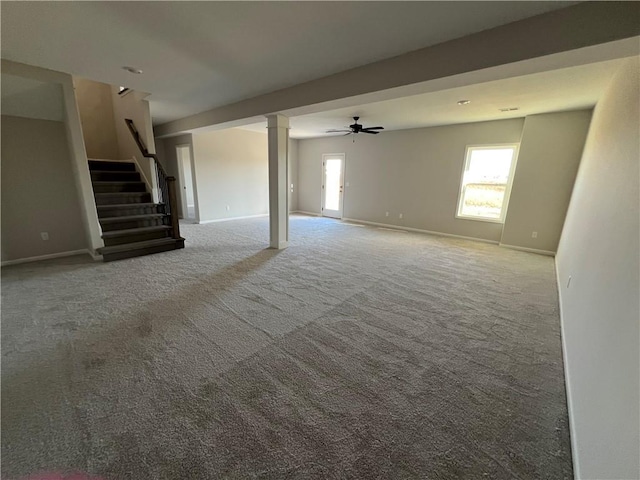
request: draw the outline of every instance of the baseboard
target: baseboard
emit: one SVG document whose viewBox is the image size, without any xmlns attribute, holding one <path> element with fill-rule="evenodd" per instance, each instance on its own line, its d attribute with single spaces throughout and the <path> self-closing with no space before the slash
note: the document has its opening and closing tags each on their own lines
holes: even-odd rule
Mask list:
<svg viewBox="0 0 640 480">
<path fill-rule="evenodd" d="M 0 266 L 6 266 L 40 261 L 45 260 L 65 257 L 78 255 L 83 254 L 87 254 L 92 256 L 89 250 L 85 249 L 80 249 L 82 250 L 77 250 L 44 255 L 12 260 L 6 261 L 1 261 Z"/>
<path fill-rule="evenodd" d="M 87 250 L 87 253 L 92 257 L 94 261 L 102 261 L 103 259 L 102 255 L 101 255 L 90 250 Z"/>
<path fill-rule="evenodd" d="M 571 393 L 569 386 L 570 380 L 567 357 L 567 353 L 563 311 L 562 290 L 558 267 L 556 259 L 554 257 L 554 263 L 558 295 L 559 308 L 561 331 L 561 341 L 564 370 L 565 389 L 569 422 L 571 451 L 572 457 L 574 478 L 577 479 L 581 478 L 579 464 L 577 456 L 577 447 L 575 435 L 576 430 L 573 413 L 573 405 Z"/>
<path fill-rule="evenodd" d="M 297 211 L 291 211 L 290 214 L 300 214 L 312 216 L 320 216 L 320 214 L 316 213 L 299 210 L 295 210 Z"/>
<path fill-rule="evenodd" d="M 341 219 L 345 221 L 380 227 L 393 230 L 401 230 L 426 234 L 438 236 L 462 239 L 497 245 L 500 242 L 480 238 L 464 236 L 459 235 L 427 230 L 381 223 L 361 220 L 345 217 Z"/>
<path fill-rule="evenodd" d="M 268 216 L 270 214 L 259 214 L 257 215 L 242 216 L 236 217 L 232 217 L 219 219 L 209 220 L 202 220 L 197 223 L 202 224 L 216 223 L 237 220 L 255 218 Z"/>
<path fill-rule="evenodd" d="M 499 246 L 515 250 L 523 251 L 533 253 L 556 257 L 555 256 L 556 252 L 544 250 L 530 248 L 511 245 L 500 243 Z"/>
</svg>

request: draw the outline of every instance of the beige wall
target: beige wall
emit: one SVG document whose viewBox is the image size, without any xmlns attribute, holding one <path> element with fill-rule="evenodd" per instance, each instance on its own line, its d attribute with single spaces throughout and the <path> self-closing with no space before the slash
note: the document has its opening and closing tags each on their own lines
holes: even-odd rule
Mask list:
<svg viewBox="0 0 640 480">
<path fill-rule="evenodd" d="M 74 84 L 87 156 L 91 158 L 102 159 L 120 159 L 118 140 L 114 120 L 111 86 L 102 83 L 75 77 Z"/>
<path fill-rule="evenodd" d="M 526 117 L 519 151 L 516 171 L 501 240 L 501 244 L 516 246 L 551 252 L 556 251 L 590 122 L 591 110 L 534 115 Z M 537 238 L 532 238 L 533 231 L 537 232 Z"/>
<path fill-rule="evenodd" d="M 268 213 L 268 162 L 267 135 L 240 129 L 230 129 L 193 135 L 193 149 L 200 221 L 206 221 L 245 216 L 264 214 Z M 228 204 L 229 210 L 225 209 Z"/>
<path fill-rule="evenodd" d="M 640 162 L 639 131 L 640 120 L 639 63 L 637 58 L 628 63 L 616 76 L 596 107 L 575 184 L 556 258 L 561 300 L 566 374 L 576 479 L 638 479 L 640 443 L 639 353 L 640 323 L 640 192 Z"/>
<path fill-rule="evenodd" d="M 1 193 L 2 261 L 7 261 L 79 250 L 87 248 L 78 193 L 75 183 L 71 157 L 64 123 L 8 116 L 2 115 L 1 123 L 2 188 Z M 49 241 L 42 241 L 40 232 L 49 232 Z"/>
<path fill-rule="evenodd" d="M 118 87 L 112 85 L 110 88 L 114 115 L 115 129 L 118 142 L 120 159 L 128 159 L 135 158 L 147 183 L 151 187 L 154 183 L 153 175 L 152 160 L 143 157 L 126 124 L 125 119 L 133 120 L 143 142 L 150 154 L 156 152 L 149 105 L 145 99 L 148 95 L 142 92 L 132 91 L 125 95 L 118 95 Z"/>
<path fill-rule="evenodd" d="M 498 242 L 501 236 L 502 224 L 455 218 L 459 190 L 466 146 L 474 144 L 519 143 L 524 119 L 500 121 L 386 132 L 376 136 L 361 134 L 355 137 L 349 136 L 299 140 L 298 193 L 298 210 L 319 214 L 321 199 L 321 161 L 323 153 L 346 153 L 344 206 L 344 217 L 483 239 Z"/>
</svg>

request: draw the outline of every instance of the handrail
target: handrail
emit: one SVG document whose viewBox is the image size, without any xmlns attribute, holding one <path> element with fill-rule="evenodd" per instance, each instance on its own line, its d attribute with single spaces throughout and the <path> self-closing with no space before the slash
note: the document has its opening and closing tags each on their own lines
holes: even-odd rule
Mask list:
<svg viewBox="0 0 640 480">
<path fill-rule="evenodd" d="M 180 239 L 179 223 L 177 211 L 177 203 L 175 183 L 176 179 L 172 176 L 168 176 L 158 159 L 157 155 L 149 152 L 140 136 L 132 119 L 124 119 L 134 140 L 143 156 L 147 158 L 152 158 L 159 189 L 159 201 L 164 207 L 164 212 L 169 218 L 173 239 Z"/>
</svg>

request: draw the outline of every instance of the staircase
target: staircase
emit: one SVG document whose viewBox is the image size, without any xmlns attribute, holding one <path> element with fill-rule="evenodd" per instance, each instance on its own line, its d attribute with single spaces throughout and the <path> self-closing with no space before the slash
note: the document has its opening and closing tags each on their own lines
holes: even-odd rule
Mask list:
<svg viewBox="0 0 640 480">
<path fill-rule="evenodd" d="M 100 225 L 102 229 L 105 247 L 98 249 L 105 262 L 184 248 L 184 240 L 172 226 L 168 208 L 165 203 L 153 203 L 152 198 L 136 169 L 135 163 L 100 160 L 89 160 L 89 166 Z"/>
</svg>

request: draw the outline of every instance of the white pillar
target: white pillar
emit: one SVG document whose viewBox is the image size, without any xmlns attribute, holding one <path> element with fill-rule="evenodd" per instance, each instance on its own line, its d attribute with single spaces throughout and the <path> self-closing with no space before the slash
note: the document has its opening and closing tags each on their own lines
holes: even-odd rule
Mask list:
<svg viewBox="0 0 640 480">
<path fill-rule="evenodd" d="M 288 200 L 288 153 L 289 119 L 281 114 L 267 115 L 269 172 L 269 204 L 270 226 L 270 248 L 283 249 L 288 246 L 289 223 Z"/>
</svg>

